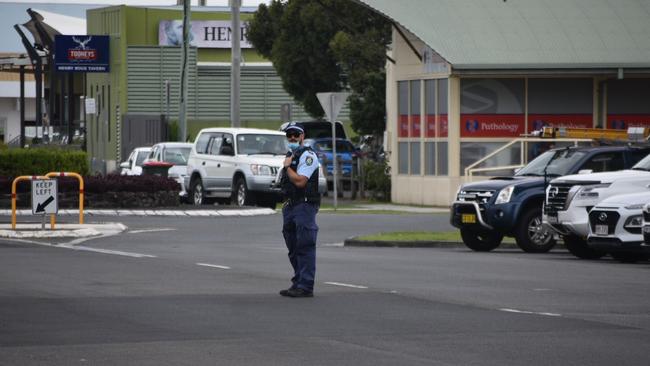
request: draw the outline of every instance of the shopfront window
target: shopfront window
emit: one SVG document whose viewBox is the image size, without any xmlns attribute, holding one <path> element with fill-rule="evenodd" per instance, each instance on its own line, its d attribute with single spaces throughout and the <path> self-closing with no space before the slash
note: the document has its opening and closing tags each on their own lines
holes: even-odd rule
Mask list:
<svg viewBox="0 0 650 366">
<path fill-rule="evenodd" d="M 460 136 L 468 138 L 505 138 L 518 137 L 525 132 L 524 97 L 525 79 L 461 79 L 461 115 Z"/>
<path fill-rule="evenodd" d="M 650 79 L 646 78 L 642 79 L 634 79 L 612 80 L 607 80 L 607 128 L 623 129 L 639 126 L 650 127 L 650 95 Z"/>
<path fill-rule="evenodd" d="M 433 79 L 424 81 L 425 101 L 425 129 L 424 136 L 426 140 L 424 148 L 424 173 L 427 175 L 446 175 L 448 171 L 447 166 L 447 137 L 448 133 L 447 116 L 447 79 Z"/>
<path fill-rule="evenodd" d="M 421 93 L 420 92 L 421 83 L 420 80 L 410 81 L 410 107 L 409 132 L 409 136 L 417 138 L 421 136 L 421 132 L 420 105 L 421 105 L 420 98 Z"/>
<path fill-rule="evenodd" d="M 593 128 L 593 82 L 591 78 L 570 79 L 562 78 L 547 79 L 531 78 L 528 82 L 528 124 L 527 129 L 528 133 L 548 127 Z"/>
</svg>

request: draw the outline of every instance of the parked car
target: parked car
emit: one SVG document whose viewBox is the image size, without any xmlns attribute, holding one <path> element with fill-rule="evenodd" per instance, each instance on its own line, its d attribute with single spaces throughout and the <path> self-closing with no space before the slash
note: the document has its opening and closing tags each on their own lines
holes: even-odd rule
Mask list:
<svg viewBox="0 0 650 366">
<path fill-rule="evenodd" d="M 461 186 L 452 205 L 451 216 L 451 224 L 460 229 L 461 236 L 466 246 L 475 251 L 489 251 L 498 247 L 504 236 L 514 236 L 518 246 L 526 252 L 545 252 L 551 249 L 555 244 L 553 232 L 542 224 L 542 208 L 545 192 L 545 185 L 552 179 L 563 175 L 606 170 L 616 170 L 631 166 L 650 152 L 650 148 L 637 148 L 625 146 L 599 147 L 572 147 L 556 149 L 545 152 L 530 162 L 513 176 L 497 177 L 489 180 L 465 184 Z"/>
<path fill-rule="evenodd" d="M 138 147 L 133 150 L 129 155 L 128 159 L 120 164 L 121 170 L 121 175 L 142 175 L 142 164 L 145 160 L 151 151 L 151 147 Z"/>
<path fill-rule="evenodd" d="M 312 148 L 318 156 L 320 164 L 327 167 L 327 175 L 330 176 L 333 172 L 333 146 L 331 138 L 320 138 L 316 139 L 305 139 L 304 145 Z M 349 140 L 336 138 L 336 152 L 341 164 L 340 171 L 343 176 L 348 176 L 351 174 L 352 166 L 354 159 L 359 152 Z"/>
<path fill-rule="evenodd" d="M 181 186 L 180 195 L 182 200 L 186 200 L 188 195 L 184 185 L 184 180 L 187 173 L 187 164 L 193 143 L 173 142 L 162 142 L 152 146 L 151 151 L 143 163 L 151 161 L 160 162 L 166 162 L 174 165 L 168 170 L 168 177 L 177 181 Z"/>
<path fill-rule="evenodd" d="M 260 205 L 274 208 L 282 199 L 280 189 L 272 186 L 281 168 L 288 149 L 285 134 L 279 131 L 245 128 L 208 128 L 200 131 L 195 140 L 189 156 L 184 185 L 194 205 L 200 205 L 214 200 L 229 201 L 239 206 Z"/>
<path fill-rule="evenodd" d="M 639 192 L 647 192 L 650 184 L 650 155 L 635 164 L 630 170 L 564 176 L 551 181 L 546 191 L 543 218 L 544 223 L 561 235 L 568 250 L 577 257 L 587 259 L 598 259 L 607 253 L 589 247 L 586 240 L 589 233 L 588 213 L 595 206 L 604 199 L 616 195 Z M 610 162 L 616 166 L 620 166 L 622 157 L 617 157 L 618 163 Z M 647 147 L 638 151 L 647 153 Z"/>
<path fill-rule="evenodd" d="M 614 195 L 601 201 L 589 212 L 589 233 L 587 241 L 588 246 L 597 251 L 610 254 L 615 259 L 622 262 L 634 262 L 648 259 L 648 255 L 642 246 L 644 238 L 642 233 L 643 221 L 643 215 L 642 210 L 646 202 L 650 202 L 650 192 Z"/>
<path fill-rule="evenodd" d="M 332 138 L 332 123 L 328 121 L 320 120 L 314 120 L 312 121 L 294 121 L 301 124 L 305 132 L 305 139 Z M 343 125 L 340 121 L 336 121 L 336 138 L 348 139 Z M 279 130 L 284 132 L 284 128 L 291 122 L 287 122 L 282 124 Z"/>
</svg>

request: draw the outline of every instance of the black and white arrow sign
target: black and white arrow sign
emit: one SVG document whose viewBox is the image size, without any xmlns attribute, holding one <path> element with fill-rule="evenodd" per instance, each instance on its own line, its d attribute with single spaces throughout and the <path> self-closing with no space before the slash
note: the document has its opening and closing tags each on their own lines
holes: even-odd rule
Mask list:
<svg viewBox="0 0 650 366">
<path fill-rule="evenodd" d="M 56 179 L 34 179 L 32 182 L 32 214 L 37 215 L 52 214 L 56 214 L 58 210 L 58 204 L 57 200 L 58 194 L 58 187 Z"/>
<path fill-rule="evenodd" d="M 43 212 L 45 211 L 45 207 L 47 207 L 50 203 L 54 201 L 54 197 L 53 196 L 49 196 L 44 202 L 40 203 L 37 204 L 36 213 Z"/>
</svg>

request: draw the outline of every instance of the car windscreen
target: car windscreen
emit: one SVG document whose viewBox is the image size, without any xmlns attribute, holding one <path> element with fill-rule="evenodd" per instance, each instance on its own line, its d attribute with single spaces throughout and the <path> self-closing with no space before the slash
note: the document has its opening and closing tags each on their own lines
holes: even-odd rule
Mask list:
<svg viewBox="0 0 650 366">
<path fill-rule="evenodd" d="M 351 153 L 355 151 L 354 146 L 350 142 L 346 141 L 337 141 L 336 145 L 337 153 Z M 326 152 L 332 152 L 332 140 L 324 140 L 316 143 L 314 149 Z"/>
<path fill-rule="evenodd" d="M 572 167 L 574 167 L 577 162 L 585 156 L 584 152 L 572 150 L 573 149 L 564 149 L 562 150 L 548 151 L 539 156 L 515 174 L 517 176 L 545 176 L 545 169 L 548 176 L 561 176 L 569 174 Z"/>
<path fill-rule="evenodd" d="M 631 168 L 634 170 L 641 170 L 650 171 L 650 155 L 648 155 L 637 163 Z"/>
<path fill-rule="evenodd" d="M 332 124 L 329 122 L 304 122 L 303 126 L 305 130 L 305 138 L 311 139 L 318 138 L 328 137 L 332 138 Z M 347 138 L 343 127 L 341 123 L 336 123 L 336 138 Z"/>
<path fill-rule="evenodd" d="M 135 166 L 141 166 L 143 162 L 147 157 L 149 155 L 150 151 L 141 151 L 137 153 L 136 162 Z"/>
<path fill-rule="evenodd" d="M 163 161 L 171 163 L 177 165 L 187 165 L 188 160 L 191 148 L 189 147 L 169 147 L 164 150 Z"/>
<path fill-rule="evenodd" d="M 283 155 L 287 153 L 288 147 L 286 137 L 282 135 L 260 134 L 239 134 L 237 137 L 237 153 L 240 154 L 250 155 L 254 154 L 277 155 Z"/>
</svg>

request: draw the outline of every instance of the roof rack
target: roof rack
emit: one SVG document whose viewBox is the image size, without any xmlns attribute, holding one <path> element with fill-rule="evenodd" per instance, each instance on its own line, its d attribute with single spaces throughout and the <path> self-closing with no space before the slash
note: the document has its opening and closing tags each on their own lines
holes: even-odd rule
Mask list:
<svg viewBox="0 0 650 366">
<path fill-rule="evenodd" d="M 630 127 L 626 130 L 614 129 L 588 128 L 551 127 L 544 127 L 540 130 L 535 131 L 530 135 L 545 138 L 582 138 L 598 140 L 611 140 L 629 142 L 646 142 L 650 136 L 650 128 L 646 127 Z"/>
</svg>

